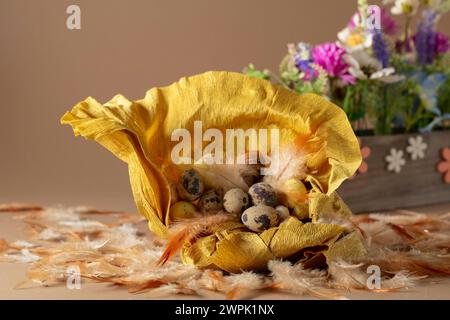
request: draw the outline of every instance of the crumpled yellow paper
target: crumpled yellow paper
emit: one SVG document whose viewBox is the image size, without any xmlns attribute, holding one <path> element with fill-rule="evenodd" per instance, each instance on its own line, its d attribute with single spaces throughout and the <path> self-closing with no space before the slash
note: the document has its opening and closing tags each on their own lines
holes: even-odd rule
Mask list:
<svg viewBox="0 0 450 320">
<path fill-rule="evenodd" d="M 138 210 L 148 219 L 150 230 L 162 237 L 168 237 L 169 213 L 171 198 L 170 183 L 176 179 L 181 169 L 171 161 L 171 151 L 177 142 L 171 142 L 171 134 L 175 129 L 184 128 L 193 133 L 194 121 L 202 121 L 204 131 L 210 128 L 217 128 L 223 132 L 227 129 L 270 128 L 279 128 L 282 143 L 300 137 L 308 150 L 306 179 L 312 186 L 307 206 L 295 213 L 299 217 L 309 216 L 313 223 L 303 223 L 293 216 L 278 227 L 267 230 L 259 234 L 250 232 L 239 223 L 226 224 L 214 234 L 200 239 L 193 244 L 186 243 L 182 251 L 182 261 L 202 267 L 216 267 L 230 272 L 265 269 L 268 261 L 275 258 L 288 258 L 311 248 L 319 248 L 313 255 L 323 253 L 328 261 L 333 258 L 351 259 L 365 254 L 360 239 L 355 236 L 349 237 L 348 232 L 338 225 L 316 223 L 322 214 L 352 215 L 348 208 L 335 192 L 343 181 L 354 174 L 361 162 L 359 145 L 345 114 L 341 109 L 320 96 L 310 94 L 300 95 L 266 81 L 231 72 L 209 72 L 185 78 L 167 87 L 150 89 L 142 100 L 131 101 L 119 94 L 103 105 L 92 98 L 80 102 L 62 117 L 61 122 L 72 126 L 74 133 L 96 141 L 108 149 L 120 159 L 128 164 L 131 186 Z M 343 240 L 347 241 L 345 247 L 355 250 L 340 250 L 337 256 L 331 252 L 331 248 L 342 248 L 338 243 Z"/>
</svg>

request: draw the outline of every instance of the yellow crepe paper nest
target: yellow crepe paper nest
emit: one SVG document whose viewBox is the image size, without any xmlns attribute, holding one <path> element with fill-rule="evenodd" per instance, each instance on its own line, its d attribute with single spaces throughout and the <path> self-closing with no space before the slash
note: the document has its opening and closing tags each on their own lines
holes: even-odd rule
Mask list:
<svg viewBox="0 0 450 320">
<path fill-rule="evenodd" d="M 167 87 L 150 89 L 142 100 L 131 101 L 119 94 L 103 105 L 92 98 L 80 102 L 62 117 L 61 122 L 72 126 L 74 133 L 96 141 L 105 147 L 128 165 L 133 195 L 138 209 L 148 220 L 149 229 L 161 237 L 169 237 L 171 193 L 170 183 L 177 179 L 181 169 L 171 161 L 171 151 L 176 142 L 171 142 L 171 134 L 175 129 L 184 128 L 193 132 L 194 121 L 202 121 L 203 129 L 216 128 L 224 133 L 226 129 L 280 128 L 281 144 L 300 138 L 304 141 L 307 169 L 305 180 L 312 185 L 308 203 L 293 216 L 279 226 L 260 233 L 249 232 L 242 224 L 235 222 L 224 223 L 215 233 L 184 245 L 181 252 L 182 260 L 202 268 L 218 268 L 230 272 L 238 272 L 242 270 L 263 270 L 267 268 L 267 262 L 274 259 L 297 257 L 300 261 L 309 261 L 321 253 L 328 263 L 334 259 L 347 259 L 358 258 L 365 254 L 365 249 L 358 235 L 337 224 L 329 223 L 320 223 L 319 219 L 329 215 L 347 217 L 352 213 L 335 192 L 343 181 L 354 174 L 361 162 L 359 145 L 345 114 L 340 108 L 323 98 L 312 94 L 300 95 L 266 81 L 231 72 L 208 72 L 203 74 L 185 78 Z M 310 217 L 312 222 L 302 223 L 299 219 Z"/>
</svg>

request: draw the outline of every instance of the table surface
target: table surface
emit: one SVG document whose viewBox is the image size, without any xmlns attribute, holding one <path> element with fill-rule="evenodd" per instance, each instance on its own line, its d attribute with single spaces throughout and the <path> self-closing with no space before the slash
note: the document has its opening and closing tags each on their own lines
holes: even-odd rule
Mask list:
<svg viewBox="0 0 450 320">
<path fill-rule="evenodd" d="M 101 283 L 82 282 L 79 290 L 69 290 L 65 286 L 47 287 L 39 287 L 23 289 L 13 289 L 17 284 L 24 280 L 27 269 L 27 264 L 19 263 L 0 263 L 0 299 L 113 299 L 152 299 L 147 293 L 137 294 L 131 294 L 125 288 Z M 439 278 L 427 279 L 422 282 L 416 287 L 391 293 L 374 293 L 362 291 L 342 292 L 342 294 L 351 299 L 429 299 L 450 300 L 450 277 L 446 278 Z M 12 219 L 13 214 L 4 214 L 0 213 L 0 237 L 9 240 L 17 240 L 25 238 L 23 232 L 24 229 L 21 221 Z M 239 296 L 240 298 L 247 299 L 315 299 L 308 296 L 300 296 L 266 291 L 255 294 Z M 444 204 L 412 209 L 420 212 L 432 214 L 440 214 L 450 212 L 450 204 Z M 179 295 L 166 297 L 163 299 L 225 299 L 224 295 L 217 293 L 205 292 L 200 296 L 183 296 Z"/>
</svg>

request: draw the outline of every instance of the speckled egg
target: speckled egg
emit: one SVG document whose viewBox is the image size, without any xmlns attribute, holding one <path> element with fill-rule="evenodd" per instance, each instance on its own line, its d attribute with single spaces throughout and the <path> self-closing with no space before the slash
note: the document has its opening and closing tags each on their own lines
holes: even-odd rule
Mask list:
<svg viewBox="0 0 450 320">
<path fill-rule="evenodd" d="M 276 205 L 277 201 L 277 195 L 274 189 L 269 184 L 262 182 L 255 184 L 251 186 L 249 190 L 249 194 L 251 198 L 254 205 L 264 204 L 264 205 L 272 207 Z"/>
<path fill-rule="evenodd" d="M 280 223 L 281 222 L 289 218 L 290 217 L 290 213 L 288 208 L 284 206 L 280 205 L 279 205 L 275 207 L 275 209 L 278 215 L 279 219 Z"/>
<path fill-rule="evenodd" d="M 177 202 L 171 206 L 169 214 L 170 219 L 173 221 L 195 217 L 195 216 L 198 211 L 196 207 L 191 203 L 190 202 L 180 201 L 181 202 Z"/>
<path fill-rule="evenodd" d="M 260 161 L 261 155 L 256 151 L 251 151 L 237 156 L 238 170 L 241 177 L 247 186 L 249 187 L 256 183 L 261 181 L 262 177 L 261 172 L 261 167 L 263 166 Z"/>
<path fill-rule="evenodd" d="M 226 193 L 223 200 L 223 206 L 227 212 L 234 214 L 240 214 L 246 209 L 247 209 L 250 203 L 249 195 L 241 189 L 237 188 L 233 189 L 231 189 L 227 192 Z"/>
<path fill-rule="evenodd" d="M 241 217 L 243 224 L 251 230 L 257 232 L 261 232 L 265 230 L 278 225 L 279 220 L 277 212 L 274 208 L 261 204 L 260 205 L 251 207 L 244 211 Z"/>
<path fill-rule="evenodd" d="M 202 195 L 200 199 L 200 206 L 203 212 L 216 212 L 221 210 L 222 208 L 222 196 L 218 191 L 214 190 L 210 190 Z"/>
<path fill-rule="evenodd" d="M 288 207 L 293 208 L 298 205 L 305 203 L 308 197 L 308 192 L 303 182 L 297 179 L 290 179 L 285 181 L 283 187 L 284 197 L 285 203 Z"/>
<path fill-rule="evenodd" d="M 261 181 L 261 172 L 260 174 L 261 169 L 261 165 L 259 164 L 248 164 L 246 165 L 241 165 L 239 169 L 239 173 L 246 184 L 249 187 L 258 182 Z"/>
<path fill-rule="evenodd" d="M 190 169 L 183 172 L 181 176 L 180 182 L 177 186 L 178 193 L 180 196 L 182 198 L 189 201 L 193 201 L 201 196 L 204 190 L 204 185 L 198 172 L 194 169 Z"/>
</svg>

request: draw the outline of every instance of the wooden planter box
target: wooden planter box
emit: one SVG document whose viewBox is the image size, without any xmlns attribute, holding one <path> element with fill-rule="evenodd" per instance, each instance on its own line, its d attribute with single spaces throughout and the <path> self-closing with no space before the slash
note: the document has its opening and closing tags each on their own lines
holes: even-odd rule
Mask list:
<svg viewBox="0 0 450 320">
<path fill-rule="evenodd" d="M 370 137 L 360 137 L 361 147 L 369 147 L 370 155 L 365 160 L 369 170 L 365 173 L 359 173 L 354 177 L 343 184 L 338 192 L 354 213 L 372 212 L 441 203 L 450 203 L 450 184 L 444 181 L 444 173 L 437 171 L 438 164 L 445 161 L 443 154 L 444 148 L 450 148 L 450 130 L 425 134 L 406 134 Z M 410 145 L 409 138 L 416 138 L 421 135 L 427 146 L 424 159 L 412 160 L 406 148 Z M 388 164 L 385 157 L 390 154 L 392 148 L 403 151 L 403 158 L 406 162 L 399 173 L 392 172 L 387 170 Z"/>
</svg>

